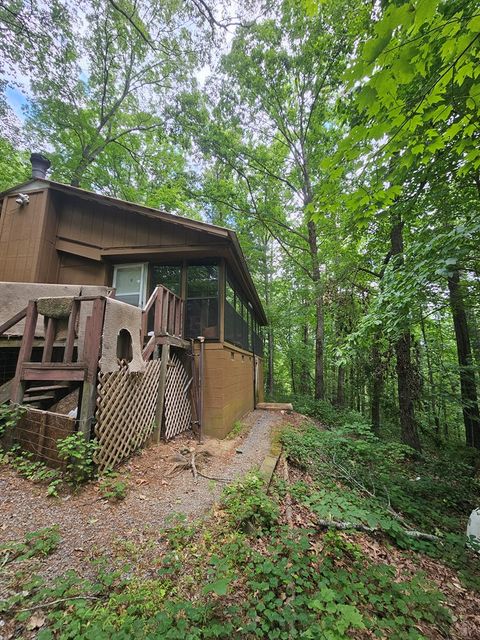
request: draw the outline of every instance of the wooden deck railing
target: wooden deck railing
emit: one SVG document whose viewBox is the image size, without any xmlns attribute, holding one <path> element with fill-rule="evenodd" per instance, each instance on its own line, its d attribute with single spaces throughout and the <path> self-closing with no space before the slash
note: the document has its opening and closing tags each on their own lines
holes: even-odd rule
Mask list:
<svg viewBox="0 0 480 640">
<path fill-rule="evenodd" d="M 26 317 L 28 307 L 26 307 L 20 311 L 5 322 L 0 326 L 0 337 L 7 331 L 15 325 Z"/>
<path fill-rule="evenodd" d="M 58 389 L 58 382 L 81 384 L 79 404 L 79 428 L 88 439 L 95 409 L 97 375 L 104 324 L 106 300 L 105 296 L 82 296 L 73 298 L 69 312 L 66 336 L 64 341 L 56 340 L 58 319 L 47 317 L 44 339 L 34 345 L 42 349 L 40 361 L 31 361 L 39 312 L 36 300 L 30 301 L 27 307 L 0 326 L 0 336 L 21 320 L 25 319 L 22 341 L 18 357 L 15 377 L 12 382 L 10 398 L 13 403 L 19 404 L 23 402 L 27 386 L 43 381 L 52 388 Z M 147 360 L 151 358 L 157 346 L 166 343 L 184 347 L 188 344 L 183 338 L 184 301 L 165 287 L 158 285 L 142 311 L 141 325 L 142 351 L 143 358 Z M 88 301 L 90 308 L 82 314 L 86 317 L 82 352 L 74 350 L 78 343 L 77 332 L 81 310 Z M 63 353 L 57 350 L 63 348 Z"/>
<path fill-rule="evenodd" d="M 24 398 L 26 385 L 31 382 L 43 381 L 51 384 L 55 381 L 83 383 L 79 411 L 79 428 L 88 436 L 94 410 L 96 381 L 103 328 L 105 307 L 106 301 L 104 296 L 91 297 L 74 297 L 68 316 L 67 332 L 65 342 L 55 346 L 63 347 L 63 357 L 52 359 L 58 320 L 48 316 L 43 342 L 39 345 L 42 350 L 41 362 L 31 360 L 39 312 L 36 300 L 30 301 L 26 309 L 18 314 L 0 328 L 5 331 L 23 318 L 19 316 L 24 313 L 25 321 L 21 346 L 18 357 L 15 377 L 12 382 L 10 399 L 14 403 L 21 404 Z M 76 339 L 77 322 L 82 306 L 87 302 L 91 303 L 91 311 L 86 317 L 83 351 L 74 358 Z"/>
<path fill-rule="evenodd" d="M 142 342 L 145 346 L 143 352 L 144 359 L 149 359 L 159 341 L 160 338 L 167 336 L 181 339 L 183 335 L 184 301 L 178 296 L 162 285 L 158 285 L 155 289 L 144 307 L 142 315 Z"/>
</svg>

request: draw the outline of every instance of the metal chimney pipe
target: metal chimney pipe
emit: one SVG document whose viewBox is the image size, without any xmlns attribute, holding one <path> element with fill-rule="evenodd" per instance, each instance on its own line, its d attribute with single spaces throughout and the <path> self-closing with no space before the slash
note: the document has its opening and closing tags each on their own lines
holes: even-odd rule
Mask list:
<svg viewBox="0 0 480 640">
<path fill-rule="evenodd" d="M 30 161 L 32 166 L 32 178 L 39 178 L 44 179 L 46 178 L 46 174 L 52 163 L 46 157 L 41 154 L 37 153 L 32 153 L 30 157 Z"/>
</svg>

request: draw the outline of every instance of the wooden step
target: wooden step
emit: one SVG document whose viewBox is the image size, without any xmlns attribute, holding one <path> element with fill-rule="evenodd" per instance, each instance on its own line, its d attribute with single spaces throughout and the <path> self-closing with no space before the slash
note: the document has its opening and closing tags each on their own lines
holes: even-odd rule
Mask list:
<svg viewBox="0 0 480 640">
<path fill-rule="evenodd" d="M 12 384 L 12 380 L 8 381 L 2 385 L 0 385 L 0 404 L 7 402 L 10 400 L 11 388 Z"/>
<path fill-rule="evenodd" d="M 265 402 L 263 403 L 257 403 L 256 408 L 261 410 L 282 411 L 293 411 L 293 407 L 291 403 L 281 403 Z"/>
<path fill-rule="evenodd" d="M 60 380 L 65 381 L 83 381 L 86 374 L 86 368 L 84 363 L 74 364 L 50 363 L 42 363 L 26 362 L 22 364 L 21 377 L 22 380 L 31 381 L 50 381 L 54 382 Z"/>
<path fill-rule="evenodd" d="M 69 389 L 71 385 L 67 384 L 58 384 L 58 385 L 36 386 L 29 387 L 26 391 L 26 393 L 41 392 L 49 391 L 53 391 L 65 389 Z"/>
<path fill-rule="evenodd" d="M 26 395 L 24 396 L 22 402 L 25 403 L 34 402 L 38 402 L 48 400 L 54 400 L 56 395 L 52 394 L 46 394 L 44 395 L 39 395 L 41 396 L 33 395 L 34 396 Z"/>
</svg>

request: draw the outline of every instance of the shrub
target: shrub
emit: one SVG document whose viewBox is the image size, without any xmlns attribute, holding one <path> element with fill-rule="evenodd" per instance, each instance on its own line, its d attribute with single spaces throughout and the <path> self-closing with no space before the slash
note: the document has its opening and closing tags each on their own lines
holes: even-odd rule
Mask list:
<svg viewBox="0 0 480 640">
<path fill-rule="evenodd" d="M 243 479 L 225 488 L 222 499 L 222 506 L 229 516 L 230 522 L 236 527 L 244 531 L 248 531 L 254 529 L 259 530 L 270 529 L 278 520 L 279 513 L 278 506 L 266 495 L 264 490 L 263 481 L 258 474 L 250 473 Z"/>
<path fill-rule="evenodd" d="M 24 414 L 26 410 L 24 407 L 18 405 L 4 404 L 0 404 L 0 438 L 2 438 L 8 430 L 13 429 Z"/>
<path fill-rule="evenodd" d="M 342 419 L 341 412 L 327 401 L 313 399 L 311 396 L 294 396 L 292 403 L 295 410 L 300 413 L 314 418 L 326 426 L 331 427 L 339 425 Z"/>
<path fill-rule="evenodd" d="M 125 499 L 128 491 L 128 482 L 125 478 L 121 478 L 118 473 L 110 471 L 102 476 L 100 480 L 99 489 L 101 495 L 108 500 L 114 502 Z"/>
<path fill-rule="evenodd" d="M 82 433 L 78 432 L 70 435 L 63 439 L 57 441 L 57 448 L 60 459 L 67 461 L 66 470 L 66 475 L 69 482 L 75 486 L 77 486 L 93 477 L 95 468 L 93 457 L 98 447 L 96 440 L 87 441 Z"/>
<path fill-rule="evenodd" d="M 15 560 L 23 560 L 38 556 L 48 556 L 57 548 L 60 541 L 59 526 L 53 526 L 26 533 L 24 542 L 12 542 L 1 546 L 0 549 L 4 558 L 4 563 Z"/>
</svg>

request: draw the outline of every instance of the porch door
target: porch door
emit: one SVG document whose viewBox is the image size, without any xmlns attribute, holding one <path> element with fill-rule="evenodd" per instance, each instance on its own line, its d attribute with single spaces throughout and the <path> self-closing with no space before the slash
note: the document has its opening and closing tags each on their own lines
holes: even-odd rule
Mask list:
<svg viewBox="0 0 480 640">
<path fill-rule="evenodd" d="M 139 263 L 135 264 L 120 264 L 114 266 L 113 286 L 116 290 L 115 298 L 119 300 L 133 305 L 139 307 L 144 307 L 146 300 L 146 295 L 148 267 L 148 263 Z"/>
</svg>

